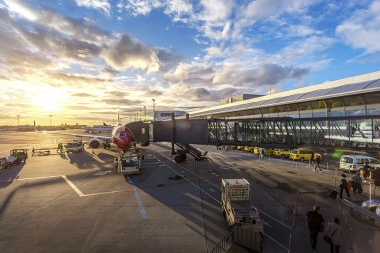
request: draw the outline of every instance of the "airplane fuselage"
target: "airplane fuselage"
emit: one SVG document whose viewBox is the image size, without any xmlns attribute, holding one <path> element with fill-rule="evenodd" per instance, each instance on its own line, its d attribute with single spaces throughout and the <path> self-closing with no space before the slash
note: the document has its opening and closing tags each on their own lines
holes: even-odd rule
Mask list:
<svg viewBox="0 0 380 253">
<path fill-rule="evenodd" d="M 125 151 L 131 148 L 133 144 L 134 140 L 133 134 L 132 133 L 127 127 L 121 125 L 114 127 L 114 128 L 112 132 L 112 139 L 117 148 L 122 149 L 120 150 Z"/>
<path fill-rule="evenodd" d="M 83 132 L 93 132 L 91 133 L 98 132 L 112 132 L 113 128 L 114 127 L 110 126 L 99 125 L 97 126 L 85 126 L 81 128 L 83 128 Z"/>
</svg>

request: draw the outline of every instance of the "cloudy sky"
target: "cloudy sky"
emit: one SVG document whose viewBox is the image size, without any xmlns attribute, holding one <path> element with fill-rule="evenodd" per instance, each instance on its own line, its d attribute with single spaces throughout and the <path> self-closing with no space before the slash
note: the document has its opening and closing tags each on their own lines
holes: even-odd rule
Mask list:
<svg viewBox="0 0 380 253">
<path fill-rule="evenodd" d="M 104 122 L 112 123 L 119 104 L 124 123 L 134 120 L 136 113 L 152 115 L 153 99 L 157 110 L 190 110 L 218 105 L 220 99 L 241 93 L 254 94 L 265 94 L 293 89 L 372 72 L 380 70 L 380 0 L 291 0 L 201 0 L 197 1 L 183 0 L 0 0 L 0 125 L 17 125 L 17 115 L 20 115 L 20 124 L 32 124 L 35 119 L 37 124 L 48 125 L 51 118 L 53 124 L 97 124 Z"/>
</svg>

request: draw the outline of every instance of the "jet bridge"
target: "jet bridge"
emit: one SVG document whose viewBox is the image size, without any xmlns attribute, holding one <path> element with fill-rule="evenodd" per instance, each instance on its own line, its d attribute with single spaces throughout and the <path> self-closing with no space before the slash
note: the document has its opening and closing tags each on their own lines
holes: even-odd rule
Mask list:
<svg viewBox="0 0 380 253">
<path fill-rule="evenodd" d="M 189 144 L 212 145 L 229 145 L 252 146 L 279 148 L 289 148 L 303 146 L 317 146 L 325 148 L 330 147 L 341 146 L 353 148 L 375 149 L 380 147 L 380 115 L 367 115 L 365 116 L 327 117 L 315 118 L 298 118 L 284 117 L 262 118 L 228 119 L 199 119 L 195 120 L 185 119 L 174 119 L 174 117 L 169 121 L 154 121 L 149 123 L 139 122 L 133 122 L 126 125 L 133 133 L 136 141 L 145 144 L 152 142 L 172 142 L 172 154 L 177 154 L 177 161 L 181 161 L 185 159 L 183 155 L 188 153 L 197 159 L 205 158 L 201 152 Z M 174 145 L 180 146 L 183 151 L 174 151 Z"/>
</svg>

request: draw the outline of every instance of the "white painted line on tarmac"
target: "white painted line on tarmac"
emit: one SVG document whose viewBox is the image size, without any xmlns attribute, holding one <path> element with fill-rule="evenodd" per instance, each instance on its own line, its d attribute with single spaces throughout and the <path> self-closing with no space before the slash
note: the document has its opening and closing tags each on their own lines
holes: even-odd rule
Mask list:
<svg viewBox="0 0 380 253">
<path fill-rule="evenodd" d="M 102 192 L 97 193 L 85 194 L 84 197 L 91 196 L 102 195 L 107 194 L 118 193 L 132 191 L 132 189 L 127 189 L 125 190 L 118 190 L 114 191 Z"/>
<path fill-rule="evenodd" d="M 138 190 L 133 179 L 134 178 L 130 176 L 129 178 L 128 176 L 129 181 L 133 187 L 133 192 L 134 190 L 135 197 L 137 201 L 140 211 L 141 214 L 143 219 L 145 219 L 147 218 L 147 214 L 144 207 L 142 203 L 142 201 L 138 192 Z"/>
<path fill-rule="evenodd" d="M 52 178 L 63 177 L 63 175 L 57 175 L 55 176 L 38 177 L 28 178 L 22 178 L 21 179 L 19 178 L 14 180 L 17 181 L 30 180 L 41 179 L 45 179 Z"/>
<path fill-rule="evenodd" d="M 112 172 L 110 171 L 102 171 L 98 172 L 92 175 L 98 176 L 102 176 L 106 174 Z"/>
<path fill-rule="evenodd" d="M 285 246 L 276 241 L 276 240 L 268 235 L 269 234 L 264 233 L 264 235 L 265 237 L 263 238 L 268 238 L 277 244 L 279 246 L 288 252 L 288 248 Z"/>
<path fill-rule="evenodd" d="M 262 223 L 267 226 L 270 227 L 272 227 L 270 224 L 263 219 L 261 218 Z"/>
<path fill-rule="evenodd" d="M 268 214 L 257 208 L 256 208 L 259 212 L 260 213 L 261 213 L 267 216 L 276 221 L 282 225 L 290 229 L 291 229 L 291 227 L 277 219 L 272 216 L 271 216 Z"/>
<path fill-rule="evenodd" d="M 109 194 L 125 192 L 132 191 L 131 189 L 127 190 L 118 190 L 114 191 L 102 192 L 96 193 L 84 194 L 76 187 L 74 183 L 69 180 L 65 175 L 54 175 L 56 176 L 37 177 L 32 178 L 28 178 L 14 179 L 15 180 L 10 179 L 7 181 L 16 181 L 35 180 L 41 179 L 58 178 L 63 178 L 68 185 L 73 189 L 75 190 L 80 197 L 94 196 L 99 195 Z"/>
<path fill-rule="evenodd" d="M 81 197 L 85 196 L 70 180 L 64 175 L 62 175 L 62 177 L 67 183 L 68 184 L 73 188 L 76 193 L 77 191 L 77 194 Z"/>
</svg>

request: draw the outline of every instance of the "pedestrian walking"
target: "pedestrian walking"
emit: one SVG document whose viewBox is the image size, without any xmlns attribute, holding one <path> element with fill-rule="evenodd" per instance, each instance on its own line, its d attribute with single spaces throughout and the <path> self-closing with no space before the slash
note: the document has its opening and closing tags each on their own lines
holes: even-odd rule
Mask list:
<svg viewBox="0 0 380 253">
<path fill-rule="evenodd" d="M 357 172 L 352 178 L 352 183 L 353 193 L 354 195 L 359 194 L 361 194 L 363 191 L 363 184 L 362 179 L 360 175 L 360 172 Z"/>
<path fill-rule="evenodd" d="M 363 168 L 363 175 L 365 182 L 368 182 L 368 178 L 370 174 L 371 167 L 369 166 L 369 162 L 365 162 L 365 164 Z"/>
<path fill-rule="evenodd" d="M 342 242 L 343 237 L 344 233 L 343 227 L 340 224 L 340 222 L 338 218 L 337 217 L 333 217 L 331 222 L 328 222 L 327 225 L 325 233 L 327 235 L 332 239 L 332 243 L 330 245 L 330 253 L 339 253 Z"/>
<path fill-rule="evenodd" d="M 318 167 L 319 171 L 319 172 L 323 172 L 322 171 L 320 167 L 320 165 L 321 159 L 319 155 L 318 157 L 317 155 L 314 169 L 315 171 Z"/>
<path fill-rule="evenodd" d="M 290 204 L 287 205 L 285 215 L 285 221 L 287 222 L 292 221 L 291 218 L 292 217 L 294 217 L 296 213 L 296 204 L 295 200 L 292 200 Z"/>
<path fill-rule="evenodd" d="M 350 196 L 348 188 L 348 182 L 346 178 L 346 176 L 343 172 L 341 175 L 341 178 L 339 179 L 340 195 L 339 195 L 341 200 L 342 198 L 342 194 L 344 189 L 345 190 L 348 198 L 350 198 Z"/>
<path fill-rule="evenodd" d="M 262 147 L 260 153 L 260 158 L 261 160 L 264 159 L 264 150 Z"/>
<path fill-rule="evenodd" d="M 318 237 L 319 232 L 323 232 L 324 228 L 324 222 L 323 216 L 319 213 L 320 207 L 321 206 L 315 205 L 314 205 L 312 211 L 308 211 L 306 215 L 306 224 L 309 230 L 309 235 L 312 248 L 313 251 L 317 253 L 316 248 Z"/>
</svg>

